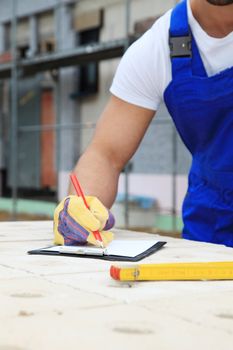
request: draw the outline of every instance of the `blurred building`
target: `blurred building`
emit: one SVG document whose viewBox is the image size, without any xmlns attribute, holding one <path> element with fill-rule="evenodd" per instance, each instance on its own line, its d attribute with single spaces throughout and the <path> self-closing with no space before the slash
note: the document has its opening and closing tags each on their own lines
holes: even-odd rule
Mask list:
<svg viewBox="0 0 233 350">
<path fill-rule="evenodd" d="M 17 84 L 18 94 L 18 137 L 17 156 L 18 160 L 17 187 L 25 193 L 35 191 L 57 193 L 60 198 L 65 195 L 67 188 L 67 176 L 92 136 L 95 124 L 109 96 L 109 88 L 119 60 L 128 44 L 146 31 L 156 19 L 175 4 L 176 0 L 133 0 L 129 1 L 125 0 L 34 0 L 0 0 L 0 156 L 1 190 L 4 195 L 11 186 L 11 168 L 10 164 L 11 124 L 11 88 L 10 81 L 12 57 L 11 53 L 12 39 L 11 33 L 13 4 L 17 2 L 17 50 L 18 80 Z M 168 152 L 172 153 L 171 131 L 160 130 L 158 125 L 158 140 L 162 142 L 164 149 L 162 153 L 161 165 L 155 164 L 151 159 L 154 137 L 150 130 L 146 140 L 133 162 L 133 172 L 135 176 L 135 187 L 137 188 L 137 174 L 151 175 L 170 174 L 172 159 L 164 157 L 164 153 Z M 182 159 L 179 167 L 181 174 L 186 171 L 187 163 L 186 155 L 181 152 Z M 169 176 L 166 190 L 171 192 Z M 162 109 L 161 116 L 166 118 L 168 113 Z M 150 185 L 145 191 L 151 193 Z"/>
</svg>

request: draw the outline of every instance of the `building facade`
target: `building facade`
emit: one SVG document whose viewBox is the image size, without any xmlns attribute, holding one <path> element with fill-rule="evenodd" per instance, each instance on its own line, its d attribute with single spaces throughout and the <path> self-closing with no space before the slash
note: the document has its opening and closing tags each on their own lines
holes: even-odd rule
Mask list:
<svg viewBox="0 0 233 350">
<path fill-rule="evenodd" d="M 11 49 L 12 45 L 11 33 L 13 6 L 16 2 L 17 25 L 16 43 L 17 47 L 18 79 L 17 83 L 18 97 L 18 146 L 16 151 L 18 160 L 18 188 L 30 191 L 35 190 L 39 191 L 50 190 L 57 193 L 59 199 L 66 195 L 69 172 L 91 139 L 96 121 L 109 97 L 109 89 L 121 55 L 109 52 L 109 47 L 122 38 L 127 46 L 129 37 L 136 38 L 145 32 L 158 17 L 174 6 L 177 1 L 173 0 L 156 1 L 152 0 L 81 0 L 77 1 L 67 0 L 39 0 L 35 1 L 23 0 L 0 0 L 0 87 L 1 91 L 0 122 L 0 153 L 1 187 L 2 193 L 11 187 L 10 145 L 11 141 L 11 80 L 6 67 L 12 63 Z M 155 121 L 150 127 L 140 148 L 131 161 L 132 166 L 129 185 L 130 193 L 155 197 L 163 208 L 170 210 L 172 206 L 172 196 L 175 171 L 177 209 L 179 210 L 186 187 L 186 175 L 190 160 L 179 139 L 175 140 L 177 152 L 174 156 L 174 130 L 166 109 L 162 106 Z M 102 45 L 102 51 L 98 48 L 96 55 L 92 60 L 88 56 L 93 50 L 93 45 Z M 124 192 L 124 174 L 122 174 L 119 185 L 119 192 Z M 85 56 L 78 51 L 85 48 Z M 86 57 L 87 61 L 80 59 Z"/>
</svg>

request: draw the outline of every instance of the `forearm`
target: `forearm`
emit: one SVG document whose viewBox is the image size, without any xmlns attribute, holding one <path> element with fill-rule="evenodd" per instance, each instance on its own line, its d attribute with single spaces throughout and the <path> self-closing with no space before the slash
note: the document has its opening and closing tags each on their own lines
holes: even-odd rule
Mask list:
<svg viewBox="0 0 233 350">
<path fill-rule="evenodd" d="M 148 126 L 154 115 L 154 111 L 132 105 L 116 97 L 112 96 L 109 101 L 98 123 L 91 143 L 78 162 L 74 170 L 86 195 L 92 195 L 97 197 L 106 207 L 110 208 L 114 201 L 117 193 L 118 181 L 121 170 L 127 163 L 134 153 L 138 146 Z M 74 193 L 74 187 L 70 186 L 70 193 Z"/>
<path fill-rule="evenodd" d="M 117 192 L 118 181 L 119 177 L 120 171 L 113 163 L 110 158 L 105 155 L 93 146 L 90 146 L 86 151 L 81 157 L 78 162 L 74 170 L 74 171 L 78 178 L 84 191 L 85 195 L 89 195 L 96 196 L 107 208 L 111 207 L 115 199 Z M 69 192 L 73 194 L 75 193 L 73 188 L 74 187 L 70 186 Z"/>
</svg>

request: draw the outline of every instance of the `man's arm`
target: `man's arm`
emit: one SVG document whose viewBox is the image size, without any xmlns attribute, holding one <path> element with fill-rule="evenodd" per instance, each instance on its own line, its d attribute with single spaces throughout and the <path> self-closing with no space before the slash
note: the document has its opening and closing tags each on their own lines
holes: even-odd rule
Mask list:
<svg viewBox="0 0 233 350">
<path fill-rule="evenodd" d="M 74 171 L 78 177 L 86 195 L 92 195 L 98 197 L 105 206 L 110 208 L 114 201 L 117 192 L 118 180 L 121 171 L 135 152 L 147 129 L 155 113 L 154 111 L 133 105 L 122 100 L 112 95 L 109 101 L 99 120 L 91 143 L 79 160 Z M 74 193 L 73 187 L 69 192 Z"/>
</svg>

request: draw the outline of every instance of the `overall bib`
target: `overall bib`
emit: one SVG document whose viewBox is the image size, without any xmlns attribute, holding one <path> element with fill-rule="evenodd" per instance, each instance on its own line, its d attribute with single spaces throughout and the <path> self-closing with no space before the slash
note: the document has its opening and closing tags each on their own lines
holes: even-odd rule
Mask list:
<svg viewBox="0 0 233 350">
<path fill-rule="evenodd" d="M 183 205 L 183 237 L 187 239 L 223 244 L 233 247 L 233 67 L 208 78 L 195 41 L 189 27 L 187 13 L 187 4 L 185 0 L 175 7 L 171 15 L 170 34 L 170 40 L 172 72 L 172 80 L 164 92 L 164 100 L 169 112 L 184 143 L 192 155 L 192 164 L 190 169 L 188 190 Z"/>
</svg>

